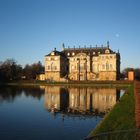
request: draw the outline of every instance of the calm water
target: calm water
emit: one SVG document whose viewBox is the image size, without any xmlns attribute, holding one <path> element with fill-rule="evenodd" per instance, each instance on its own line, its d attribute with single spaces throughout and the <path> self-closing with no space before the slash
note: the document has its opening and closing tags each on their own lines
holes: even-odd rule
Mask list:
<svg viewBox="0 0 140 140">
<path fill-rule="evenodd" d="M 115 104 L 121 95 L 121 93 L 119 90 L 107 88 L 94 88 L 90 87 L 86 88 L 74 87 L 61 87 L 48 86 L 44 87 L 23 88 L 19 87 L 6 87 L 0 88 L 0 140 L 56 140 L 60 139 L 67 140 L 81 140 L 88 135 L 91 130 L 96 127 L 96 126 L 101 120 L 104 116 L 104 114 L 110 110 Z"/>
</svg>

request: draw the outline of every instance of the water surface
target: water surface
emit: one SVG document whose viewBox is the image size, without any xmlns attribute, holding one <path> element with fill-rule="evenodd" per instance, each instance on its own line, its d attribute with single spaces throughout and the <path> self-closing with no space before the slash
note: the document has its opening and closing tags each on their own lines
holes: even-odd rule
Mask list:
<svg viewBox="0 0 140 140">
<path fill-rule="evenodd" d="M 110 109 L 115 105 L 116 101 L 120 98 L 121 94 L 120 90 L 113 88 L 104 88 L 82 87 L 70 87 L 48 86 L 43 87 L 1 87 L 0 90 L 0 140 L 56 140 L 60 139 L 69 140 L 81 140 L 88 135 L 91 130 L 95 128 L 97 124 L 101 121 L 105 113 L 109 112 Z"/>
</svg>

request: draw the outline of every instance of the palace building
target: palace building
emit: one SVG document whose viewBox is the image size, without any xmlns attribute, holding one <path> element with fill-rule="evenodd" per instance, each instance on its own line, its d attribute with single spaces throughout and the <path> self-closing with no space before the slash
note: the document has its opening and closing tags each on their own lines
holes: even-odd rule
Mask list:
<svg viewBox="0 0 140 140">
<path fill-rule="evenodd" d="M 56 48 L 51 52 L 47 55 L 45 57 L 45 80 L 52 81 L 66 81 L 70 80 L 75 81 L 85 81 L 87 80 L 92 81 L 99 80 L 97 81 L 109 80 L 114 81 L 119 79 L 120 77 L 120 54 L 118 50 L 118 52 L 114 52 L 114 51 L 110 49 L 109 42 L 107 42 L 107 45 L 98 47 L 99 46 L 94 47 L 90 46 L 91 47 L 81 47 L 75 48 L 77 47 L 69 48 L 71 47 L 66 48 L 63 43 L 62 47 L 62 51 L 57 51 Z"/>
</svg>

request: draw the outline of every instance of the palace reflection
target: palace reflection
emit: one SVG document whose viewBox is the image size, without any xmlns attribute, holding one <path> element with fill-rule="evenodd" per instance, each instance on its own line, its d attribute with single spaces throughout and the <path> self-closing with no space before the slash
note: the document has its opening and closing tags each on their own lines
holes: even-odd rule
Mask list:
<svg viewBox="0 0 140 140">
<path fill-rule="evenodd" d="M 44 98 L 45 102 L 45 108 L 50 111 L 52 112 L 56 112 L 61 111 L 65 113 L 105 113 L 109 111 L 116 103 L 120 96 L 120 91 L 114 88 L 102 88 L 84 87 L 73 87 L 65 88 L 57 86 L 46 86 L 45 89 L 45 94 Z"/>
<path fill-rule="evenodd" d="M 48 86 L 46 87 L 45 88 L 45 93 L 44 97 L 45 103 L 45 108 L 51 111 L 62 111 L 68 108 L 68 107 L 69 102 L 68 104 L 69 97 L 68 90 L 64 88 L 61 88 L 58 86 L 55 87 L 53 86 L 54 87 Z"/>
</svg>

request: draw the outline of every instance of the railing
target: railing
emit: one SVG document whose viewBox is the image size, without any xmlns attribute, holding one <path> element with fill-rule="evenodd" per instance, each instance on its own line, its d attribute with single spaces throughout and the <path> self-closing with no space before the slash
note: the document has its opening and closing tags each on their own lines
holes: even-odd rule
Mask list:
<svg viewBox="0 0 140 140">
<path fill-rule="evenodd" d="M 132 129 L 130 130 L 123 130 L 111 132 L 107 132 L 98 134 L 92 137 L 88 137 L 83 140 L 140 140 L 140 129 Z"/>
</svg>

